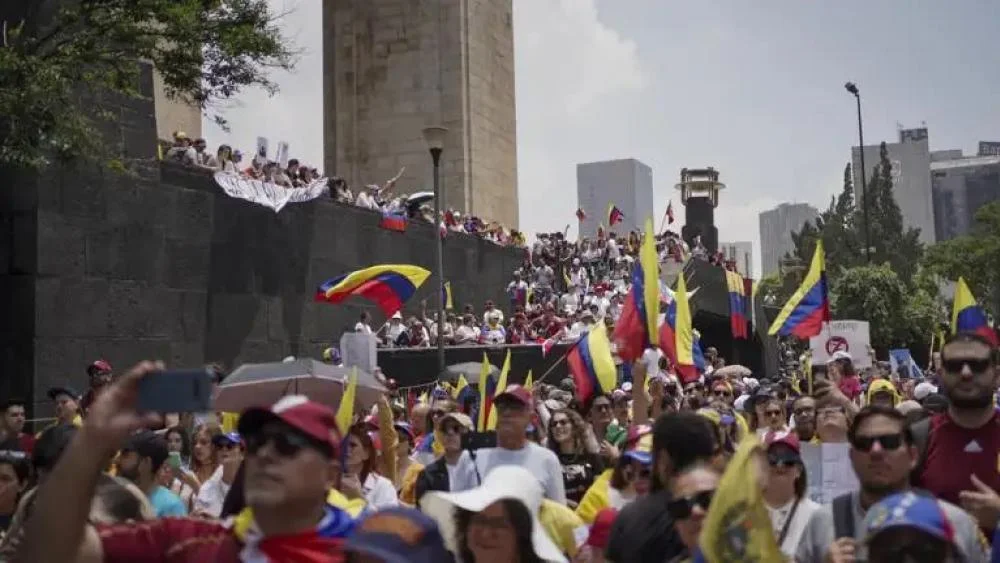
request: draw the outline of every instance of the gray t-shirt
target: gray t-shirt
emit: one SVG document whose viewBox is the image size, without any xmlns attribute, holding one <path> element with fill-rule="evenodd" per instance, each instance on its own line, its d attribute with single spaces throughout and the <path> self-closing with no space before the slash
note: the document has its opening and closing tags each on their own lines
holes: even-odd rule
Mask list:
<svg viewBox="0 0 1000 563">
<path fill-rule="evenodd" d="M 823 561 L 825 554 L 836 538 L 835 535 L 832 505 L 828 504 L 823 506 L 812 515 L 803 532 L 796 550 L 795 559 L 796 563 L 810 563 Z M 981 534 L 975 522 L 969 514 L 959 507 L 938 499 L 955 529 L 955 544 L 968 561 L 989 561 L 989 556 L 986 547 L 980 540 Z M 861 563 L 867 562 L 867 551 L 864 545 L 865 536 L 864 523 L 865 511 L 861 508 L 859 493 L 854 491 L 851 495 L 855 532 L 855 539 L 859 547 L 856 556 L 856 562 Z"/>
<path fill-rule="evenodd" d="M 526 446 L 519 450 L 513 450 L 501 448 L 486 448 L 475 451 L 475 462 L 468 451 L 464 451 L 457 464 L 450 490 L 456 492 L 475 488 L 494 468 L 504 465 L 513 465 L 525 468 L 537 478 L 543 487 L 546 498 L 562 504 L 566 504 L 566 498 L 561 466 L 555 453 L 532 442 L 528 442 Z"/>
</svg>

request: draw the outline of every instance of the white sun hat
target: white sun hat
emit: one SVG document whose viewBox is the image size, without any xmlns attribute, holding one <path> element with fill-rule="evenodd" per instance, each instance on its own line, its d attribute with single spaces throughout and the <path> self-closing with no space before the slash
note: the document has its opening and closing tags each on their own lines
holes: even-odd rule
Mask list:
<svg viewBox="0 0 1000 563">
<path fill-rule="evenodd" d="M 478 513 L 497 501 L 506 499 L 519 501 L 526 507 L 531 516 L 532 524 L 531 542 L 535 553 L 539 558 L 547 562 L 566 563 L 566 558 L 541 525 L 538 515 L 544 494 L 542 486 L 530 472 L 520 466 L 507 465 L 498 467 L 487 474 L 479 487 L 465 491 L 453 493 L 429 492 L 421 499 L 420 506 L 422 511 L 437 522 L 448 549 L 454 553 L 458 553 L 458 540 L 454 517 L 454 507 Z"/>
</svg>

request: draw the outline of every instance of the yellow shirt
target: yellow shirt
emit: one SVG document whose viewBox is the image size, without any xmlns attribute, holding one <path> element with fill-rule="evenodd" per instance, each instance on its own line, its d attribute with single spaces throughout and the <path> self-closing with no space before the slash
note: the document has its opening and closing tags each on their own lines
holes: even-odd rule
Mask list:
<svg viewBox="0 0 1000 563">
<path fill-rule="evenodd" d="M 575 512 L 564 505 L 548 499 L 543 499 L 539 513 L 539 522 L 550 538 L 559 548 L 566 555 L 571 559 L 575 557 L 579 549 L 587 539 L 589 531 L 587 526 L 584 522 Z"/>
<path fill-rule="evenodd" d="M 53 422 L 44 428 L 35 435 L 36 439 L 40 438 L 43 433 L 47 430 L 54 427 L 58 426 L 60 424 L 57 422 Z M 72 421 L 72 424 L 77 427 L 82 426 L 82 418 L 80 414 L 77 414 Z"/>
</svg>

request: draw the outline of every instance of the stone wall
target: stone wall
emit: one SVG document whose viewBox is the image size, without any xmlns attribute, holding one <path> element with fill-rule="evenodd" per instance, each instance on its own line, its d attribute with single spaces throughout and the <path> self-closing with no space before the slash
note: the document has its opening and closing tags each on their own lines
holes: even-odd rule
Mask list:
<svg viewBox="0 0 1000 563">
<path fill-rule="evenodd" d="M 378 213 L 325 200 L 290 205 L 279 213 L 223 194 L 207 173 L 167 163 L 153 163 L 126 177 L 96 170 L 57 169 L 43 175 L 0 173 L 4 196 L 1 202 L 0 289 L 7 314 L 0 315 L 3 374 L 0 395 L 32 397 L 43 415 L 49 412 L 44 390 L 57 383 L 85 387 L 84 367 L 96 358 L 105 358 L 120 370 L 143 358 L 159 358 L 181 368 L 217 360 L 231 367 L 246 361 L 276 361 L 287 355 L 317 356 L 355 322 L 363 309 L 371 310 L 376 326 L 385 320 L 377 309 L 359 298 L 338 306 L 312 301 L 319 282 L 350 270 L 378 263 L 410 263 L 432 268 L 436 231 L 431 225 L 411 223 L 405 234 L 380 229 Z M 445 238 L 445 269 L 457 307 L 490 299 L 505 304 L 503 292 L 510 274 L 523 260 L 523 251 L 498 247 L 465 234 Z M 426 298 L 432 310 L 435 304 L 432 277 L 408 304 L 406 314 Z"/>
<path fill-rule="evenodd" d="M 444 205 L 516 228 L 518 221 L 516 165 L 513 42 L 511 0 L 449 0 L 431 3 L 411 0 L 325 0 L 323 17 L 324 57 L 324 118 L 325 170 L 342 176 L 353 186 L 386 181 L 405 166 L 399 185 L 405 192 L 432 188 L 431 161 L 422 136 L 422 129 L 433 124 L 448 127 L 441 166 Z"/>
</svg>

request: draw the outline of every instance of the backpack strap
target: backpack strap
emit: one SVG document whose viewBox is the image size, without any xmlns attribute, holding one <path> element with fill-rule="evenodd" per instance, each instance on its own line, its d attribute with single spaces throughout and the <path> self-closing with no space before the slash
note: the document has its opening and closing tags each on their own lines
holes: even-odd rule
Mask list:
<svg viewBox="0 0 1000 563">
<path fill-rule="evenodd" d="M 852 498 L 852 493 L 846 493 L 833 499 L 832 504 L 832 511 L 834 523 L 834 535 L 835 539 L 855 537 L 855 527 Z"/>
<path fill-rule="evenodd" d="M 918 457 L 917 462 L 910 476 L 910 482 L 915 487 L 920 486 L 920 482 L 927 456 L 929 443 L 931 436 L 931 427 L 932 417 L 927 417 L 913 424 L 910 428 L 912 434 L 914 446 L 918 449 Z"/>
</svg>

